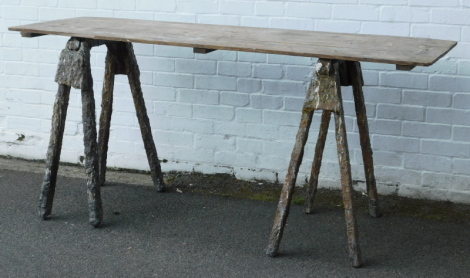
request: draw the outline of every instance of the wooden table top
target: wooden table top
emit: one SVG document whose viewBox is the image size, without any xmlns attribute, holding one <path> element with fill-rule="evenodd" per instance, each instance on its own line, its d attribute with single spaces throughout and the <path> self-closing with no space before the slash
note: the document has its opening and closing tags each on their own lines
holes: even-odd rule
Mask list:
<svg viewBox="0 0 470 278">
<path fill-rule="evenodd" d="M 226 50 L 265 53 L 355 61 L 362 61 L 393 64 L 405 66 L 430 66 L 452 49 L 458 43 L 453 41 L 406 37 L 339 33 L 248 27 L 155 21 L 112 18 L 86 17 L 74 18 L 36 23 L 8 28 L 12 31 L 20 31 L 23 37 L 32 37 L 42 35 L 58 35 L 102 40 L 132 42 L 221 50 Z"/>
</svg>

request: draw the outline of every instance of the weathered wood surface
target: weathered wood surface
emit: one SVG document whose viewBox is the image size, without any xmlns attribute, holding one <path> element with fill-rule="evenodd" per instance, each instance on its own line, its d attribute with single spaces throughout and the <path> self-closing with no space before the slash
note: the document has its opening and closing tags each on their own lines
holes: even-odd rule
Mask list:
<svg viewBox="0 0 470 278">
<path fill-rule="evenodd" d="M 305 213 L 313 213 L 313 205 L 315 197 L 317 191 L 319 175 L 322 161 L 325 144 L 328 132 L 328 129 L 331 117 L 331 111 L 324 110 L 322 114 L 321 123 L 318 137 L 317 142 L 315 148 L 315 152 L 313 161 L 309 180 L 306 191 L 306 196 L 305 207 L 304 209 Z"/>
<path fill-rule="evenodd" d="M 374 168 L 373 159 L 373 152 L 371 147 L 368 122 L 364 97 L 362 88 L 363 80 L 361 67 L 359 62 L 346 62 L 348 70 L 349 77 L 352 83 L 355 106 L 357 123 L 359 130 L 361 147 L 364 166 L 365 177 L 366 179 L 367 192 L 369 199 L 369 214 L 374 217 L 380 216 Z"/>
<path fill-rule="evenodd" d="M 106 178 L 106 172 L 108 144 L 109 140 L 110 132 L 111 119 L 112 115 L 113 99 L 114 81 L 117 68 L 117 63 L 114 61 L 118 58 L 111 53 L 113 52 L 108 51 L 105 61 L 105 72 L 102 93 L 102 99 L 100 120 L 98 138 L 98 149 L 99 171 L 99 182 L 100 186 L 104 185 Z"/>
<path fill-rule="evenodd" d="M 57 93 L 53 110 L 53 114 L 51 132 L 46 161 L 46 169 L 41 188 L 39 207 L 39 214 L 42 219 L 46 219 L 51 214 L 56 185 L 58 171 L 65 123 L 71 87 L 63 84 L 59 84 L 59 88 Z"/>
<path fill-rule="evenodd" d="M 322 118 L 322 123 L 313 165 L 311 180 L 316 182 L 321 163 L 321 158 L 331 113 L 334 113 L 335 118 L 337 151 L 340 169 L 342 190 L 347 232 L 349 254 L 352 266 L 357 267 L 361 266 L 361 256 L 356 218 L 353 203 L 353 194 L 351 170 L 342 102 L 339 66 L 344 61 L 336 61 L 320 59 L 316 66 L 317 80 L 313 82 L 306 96 L 302 112 L 302 116 L 287 174 L 281 193 L 272 230 L 266 252 L 270 256 L 276 256 L 279 248 L 288 215 L 299 167 L 302 161 L 305 146 L 314 111 L 318 109 L 325 109 Z M 357 73 L 348 78 L 355 84 L 362 81 Z M 308 200 L 316 189 L 316 184 L 310 184 Z M 310 212 L 311 206 L 307 205 L 306 212 Z M 343 78 L 343 83 L 348 82 Z"/>
<path fill-rule="evenodd" d="M 457 43 L 453 41 L 437 40 L 432 39 L 358 34 L 335 33 L 278 29 L 182 23 L 140 20 L 112 18 L 84 17 L 43 22 L 20 26 L 10 27 L 9 31 L 20 31 L 23 36 L 30 37 L 45 34 L 69 36 L 104 40 L 182 46 L 203 49 L 228 50 L 267 53 L 353 61 L 363 61 L 394 64 L 405 66 L 429 66 L 435 62 L 453 48 Z"/>
</svg>

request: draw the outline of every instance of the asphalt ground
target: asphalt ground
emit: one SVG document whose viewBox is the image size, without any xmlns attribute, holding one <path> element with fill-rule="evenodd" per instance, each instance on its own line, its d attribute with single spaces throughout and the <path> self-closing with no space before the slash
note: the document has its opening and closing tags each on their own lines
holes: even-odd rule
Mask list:
<svg viewBox="0 0 470 278">
<path fill-rule="evenodd" d="M 185 192 L 158 193 L 150 185 L 149 176 L 140 174 L 110 173 L 108 185 L 102 188 L 104 222 L 100 228 L 92 228 L 88 223 L 88 218 L 84 171 L 79 167 L 72 167 L 59 175 L 52 217 L 42 222 L 36 214 L 43 167 L 42 163 L 29 163 L 0 159 L 0 203 L 3 210 L 0 214 L 0 277 L 470 277 L 470 224 L 440 221 L 389 214 L 375 219 L 362 212 L 358 213 L 358 218 L 363 265 L 360 269 L 352 268 L 349 263 L 343 210 L 339 209 L 317 207 L 316 214 L 305 215 L 301 206 L 292 206 L 278 258 L 270 258 L 264 254 L 277 203 Z"/>
</svg>

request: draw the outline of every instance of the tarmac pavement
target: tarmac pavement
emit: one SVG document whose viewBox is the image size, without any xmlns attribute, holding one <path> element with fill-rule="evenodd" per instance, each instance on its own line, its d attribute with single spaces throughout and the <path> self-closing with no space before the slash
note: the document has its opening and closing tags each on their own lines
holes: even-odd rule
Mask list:
<svg viewBox="0 0 470 278">
<path fill-rule="evenodd" d="M 277 203 L 190 193 L 157 193 L 149 184 L 149 175 L 110 173 L 108 185 L 102 188 L 104 221 L 100 229 L 89 226 L 84 173 L 83 169 L 75 167 L 58 178 L 53 210 L 50 220 L 40 221 L 37 210 L 43 163 L 0 159 L 0 201 L 3 211 L 0 215 L 0 277 L 470 277 L 470 224 L 466 223 L 450 223 L 389 215 L 374 219 L 363 213 L 358 213 L 358 217 L 363 267 L 356 269 L 350 266 L 347 250 L 347 243 L 343 211 L 339 209 L 318 208 L 316 215 L 305 215 L 301 206 L 292 206 L 278 258 L 271 258 L 264 254 Z M 124 176 L 113 179 L 116 174 Z"/>
</svg>

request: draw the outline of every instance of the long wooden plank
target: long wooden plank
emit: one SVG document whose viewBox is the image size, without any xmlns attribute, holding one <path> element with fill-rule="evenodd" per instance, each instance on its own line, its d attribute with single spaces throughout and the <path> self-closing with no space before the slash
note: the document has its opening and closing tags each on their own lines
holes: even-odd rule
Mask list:
<svg viewBox="0 0 470 278">
<path fill-rule="evenodd" d="M 453 48 L 457 43 L 453 41 L 438 40 L 425 38 L 419 38 L 323 32 L 263 28 L 169 22 L 112 18 L 81 17 L 75 18 L 43 22 L 9 28 L 10 31 L 20 31 L 24 37 L 37 36 L 41 34 L 60 35 L 105 40 L 180 46 L 204 49 L 227 50 L 265 53 L 356 61 L 363 61 L 394 64 L 406 66 L 427 66 L 431 65 Z"/>
</svg>

